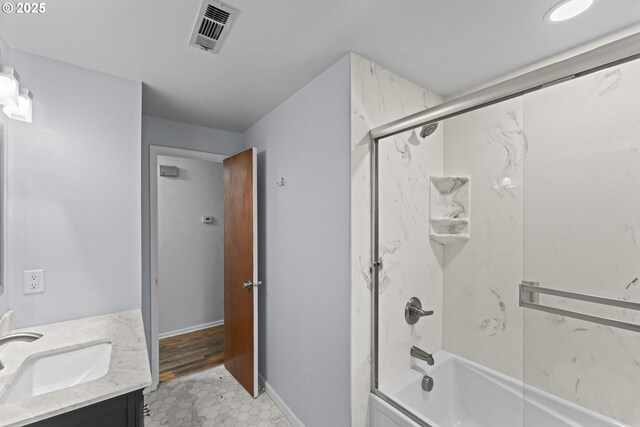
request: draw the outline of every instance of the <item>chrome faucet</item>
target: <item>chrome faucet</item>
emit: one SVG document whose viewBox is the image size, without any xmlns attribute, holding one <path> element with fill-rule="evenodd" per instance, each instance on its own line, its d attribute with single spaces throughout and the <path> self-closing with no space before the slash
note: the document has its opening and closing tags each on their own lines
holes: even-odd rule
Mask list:
<svg viewBox="0 0 640 427">
<path fill-rule="evenodd" d="M 43 335 L 38 333 L 28 332 L 20 332 L 6 335 L 0 337 L 0 346 L 12 342 L 20 341 L 25 342 L 31 342 L 36 340 L 42 337 Z M 4 369 L 4 366 L 0 360 L 0 370 Z"/>
<path fill-rule="evenodd" d="M 21 332 L 15 333 L 10 334 L 0 337 L 0 346 L 7 343 L 16 341 L 29 342 L 35 341 L 43 336 L 42 334 L 30 332 Z"/>
<path fill-rule="evenodd" d="M 416 324 L 422 317 L 434 315 L 434 311 L 430 310 L 422 310 L 422 304 L 419 298 L 413 296 L 407 303 L 405 307 L 404 313 L 406 322 L 410 325 Z"/>
<path fill-rule="evenodd" d="M 434 360 L 433 355 L 413 345 L 410 351 L 411 356 L 416 358 L 427 362 L 427 364 L 431 366 L 434 365 Z"/>
</svg>

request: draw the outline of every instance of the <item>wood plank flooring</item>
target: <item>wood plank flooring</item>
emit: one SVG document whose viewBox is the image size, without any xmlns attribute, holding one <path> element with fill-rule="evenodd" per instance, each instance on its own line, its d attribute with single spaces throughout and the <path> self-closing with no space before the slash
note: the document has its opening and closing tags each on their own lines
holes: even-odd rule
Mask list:
<svg viewBox="0 0 640 427">
<path fill-rule="evenodd" d="M 160 370 L 160 383 L 220 364 L 224 362 L 224 325 L 206 329 L 159 340 Z"/>
</svg>

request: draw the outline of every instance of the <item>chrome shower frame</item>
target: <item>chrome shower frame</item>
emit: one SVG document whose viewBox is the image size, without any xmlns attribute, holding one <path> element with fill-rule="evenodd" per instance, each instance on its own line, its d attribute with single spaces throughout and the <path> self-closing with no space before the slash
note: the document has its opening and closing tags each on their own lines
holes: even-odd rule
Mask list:
<svg viewBox="0 0 640 427">
<path fill-rule="evenodd" d="M 639 32 L 546 66 L 452 100 L 372 129 L 369 134 L 371 141 L 370 149 L 371 153 L 371 267 L 371 393 L 378 397 L 422 427 L 432 427 L 417 416 L 387 396 L 378 389 L 379 368 L 378 359 L 379 274 L 382 267 L 379 251 L 379 144 L 382 140 L 407 131 L 431 124 L 548 87 L 594 73 L 601 70 L 635 60 L 640 58 L 640 32 Z"/>
</svg>

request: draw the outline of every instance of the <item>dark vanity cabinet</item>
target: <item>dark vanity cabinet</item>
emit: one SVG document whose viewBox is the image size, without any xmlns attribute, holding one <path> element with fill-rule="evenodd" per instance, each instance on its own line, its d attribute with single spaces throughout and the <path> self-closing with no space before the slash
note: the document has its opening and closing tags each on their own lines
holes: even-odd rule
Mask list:
<svg viewBox="0 0 640 427">
<path fill-rule="evenodd" d="M 142 390 L 138 390 L 130 393 L 119 396 L 40 421 L 30 424 L 30 426 L 39 427 L 144 427 L 143 414 L 143 407 L 144 401 Z"/>
</svg>

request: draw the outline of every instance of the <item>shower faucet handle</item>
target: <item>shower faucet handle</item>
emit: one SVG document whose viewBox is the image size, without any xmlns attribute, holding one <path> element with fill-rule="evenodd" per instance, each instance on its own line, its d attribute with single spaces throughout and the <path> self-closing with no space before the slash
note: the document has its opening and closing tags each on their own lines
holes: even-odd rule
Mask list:
<svg viewBox="0 0 640 427">
<path fill-rule="evenodd" d="M 416 297 L 412 297 L 406 304 L 404 313 L 406 322 L 411 325 L 417 323 L 420 318 L 433 315 L 435 311 L 431 310 L 426 311 L 422 309 L 422 305 L 420 300 Z"/>
<path fill-rule="evenodd" d="M 411 307 L 412 313 L 414 313 L 421 317 L 429 316 L 434 314 L 434 312 L 435 311 L 431 310 L 426 311 L 416 307 Z"/>
</svg>

